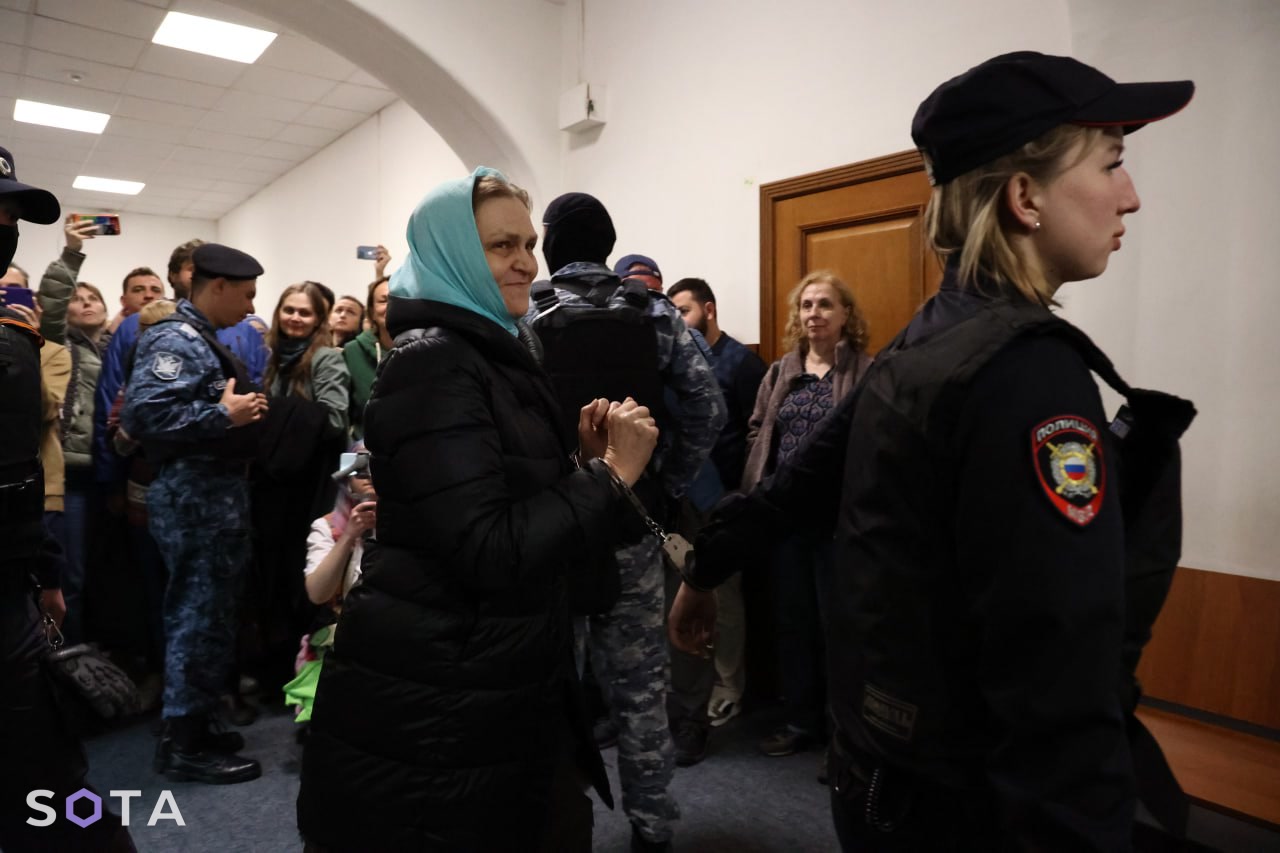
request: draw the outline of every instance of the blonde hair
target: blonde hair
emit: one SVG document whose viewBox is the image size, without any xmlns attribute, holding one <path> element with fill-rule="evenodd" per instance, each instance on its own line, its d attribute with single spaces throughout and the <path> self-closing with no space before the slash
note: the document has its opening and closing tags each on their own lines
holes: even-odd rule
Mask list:
<svg viewBox="0 0 1280 853">
<path fill-rule="evenodd" d="M 157 299 L 143 306 L 138 313 L 138 326 L 140 331 L 148 328 L 176 311 L 177 306 L 175 302 L 168 299 Z M 77 286 L 85 286 L 81 284 Z"/>
<path fill-rule="evenodd" d="M 850 310 L 842 332 L 842 337 L 848 341 L 855 352 L 863 352 L 868 344 L 869 334 L 867 322 L 858 305 L 851 287 L 830 270 L 817 270 L 805 275 L 788 296 L 789 310 L 784 332 L 784 347 L 789 350 L 798 346 L 802 355 L 808 352 L 808 342 L 800 320 L 800 305 L 803 293 L 812 284 L 828 284 L 835 290 L 844 306 Z"/>
<path fill-rule="evenodd" d="M 974 169 L 934 189 L 925 216 L 926 238 L 944 266 L 952 256 L 959 256 L 959 281 L 962 286 L 979 289 L 982 279 L 990 279 L 1002 288 L 1010 288 L 1027 300 L 1047 306 L 1055 304 L 1052 289 L 1034 258 L 1025 257 L 1016 252 L 1006 233 L 1010 215 L 1004 203 L 1006 185 L 1016 174 L 1025 173 L 1040 185 L 1047 184 L 1084 157 L 1107 129 L 1065 124 L 1059 126 L 1015 151 Z M 1068 155 L 1078 147 L 1078 157 L 1069 159 Z"/>
</svg>

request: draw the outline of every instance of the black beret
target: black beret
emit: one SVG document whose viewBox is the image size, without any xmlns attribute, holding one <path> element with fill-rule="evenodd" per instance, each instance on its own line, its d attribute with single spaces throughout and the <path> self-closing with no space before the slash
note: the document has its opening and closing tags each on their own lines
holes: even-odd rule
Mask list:
<svg viewBox="0 0 1280 853">
<path fill-rule="evenodd" d="M 225 278 L 231 280 L 247 280 L 256 278 L 264 273 L 263 268 L 255 258 L 239 250 L 215 243 L 206 243 L 196 248 L 191 256 L 197 277 L 209 279 L 216 278 Z"/>
</svg>

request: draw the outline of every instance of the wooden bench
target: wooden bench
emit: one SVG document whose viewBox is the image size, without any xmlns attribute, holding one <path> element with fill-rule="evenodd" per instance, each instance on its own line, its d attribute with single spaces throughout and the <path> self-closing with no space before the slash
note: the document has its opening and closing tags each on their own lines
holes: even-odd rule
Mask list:
<svg viewBox="0 0 1280 853">
<path fill-rule="evenodd" d="M 1280 829 L 1280 742 L 1232 730 L 1173 712 L 1144 706 L 1139 708 L 1138 716 L 1160 744 L 1175 775 L 1188 796 L 1199 805 L 1256 823 Z"/>
</svg>

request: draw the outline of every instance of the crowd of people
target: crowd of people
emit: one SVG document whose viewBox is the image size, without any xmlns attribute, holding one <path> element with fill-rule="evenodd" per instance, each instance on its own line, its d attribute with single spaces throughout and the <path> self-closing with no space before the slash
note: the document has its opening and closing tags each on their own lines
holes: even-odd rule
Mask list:
<svg viewBox="0 0 1280 853">
<path fill-rule="evenodd" d="M 609 266 L 618 236 L 606 205 L 588 193 L 566 193 L 546 205 L 540 249 L 527 192 L 488 167 L 433 189 L 408 218 L 409 257 L 388 277 L 389 254 L 379 246 L 371 282 L 354 296 L 310 280 L 286 286 L 267 322 L 253 315 L 259 261 L 232 247 L 192 240 L 173 250 L 164 282 L 147 266 L 129 272 L 114 317 L 100 288 L 78 278 L 92 233 L 67 218 L 65 251 L 42 274 L 30 307 L 8 302 L 0 332 L 39 341 L 39 382 L 24 374 L 33 437 L 22 486 L 21 552 L 41 559 L 38 609 L 72 643 L 91 639 L 112 650 L 161 714 L 153 767 L 171 779 L 229 785 L 262 775 L 239 732 L 265 705 L 295 709 L 303 751 L 297 820 L 307 849 L 591 850 L 592 799 L 614 806 L 599 750 L 613 744 L 632 850 L 671 850 L 681 812 L 670 790 L 673 770 L 705 759 L 711 730 L 740 715 L 745 686 L 743 573 L 768 579 L 784 724 L 758 744 L 769 757 L 822 748 L 837 832 L 845 850 L 1128 849 L 1137 795 L 1126 732 L 1137 693 L 1131 670 L 1148 628 L 1125 609 L 1126 557 L 1145 540 L 1135 496 L 1167 489 L 1189 403 L 1128 388 L 1088 339 L 1048 310 L 1059 285 L 1100 275 L 1138 198 L 1120 160 L 1125 133 L 1180 109 L 1191 97 L 1190 83 L 1124 86 L 1073 60 L 1023 52 L 995 58 L 942 85 L 918 110 L 913 130 L 935 184 L 927 231 L 947 270 L 940 292 L 876 358 L 853 286 L 829 269 L 808 272 L 789 294 L 783 356 L 770 365 L 723 329 L 712 285 L 692 276 L 667 285 L 655 259 L 631 253 Z M 1123 434 L 1108 438 L 1092 370 L 1127 396 L 1138 435 L 1163 437 L 1141 466 L 1119 469 Z M 3 150 L 5 224 L 57 219 L 53 196 L 18 183 Z M 8 702 L 0 733 L 32 724 Z M 126 831 L 108 821 L 114 849 L 130 849 Z M 4 283 L 30 287 L 26 272 L 10 265 Z M 5 817 L 0 842 L 26 837 Z M 41 471 L 40 512 L 27 492 Z"/>
</svg>

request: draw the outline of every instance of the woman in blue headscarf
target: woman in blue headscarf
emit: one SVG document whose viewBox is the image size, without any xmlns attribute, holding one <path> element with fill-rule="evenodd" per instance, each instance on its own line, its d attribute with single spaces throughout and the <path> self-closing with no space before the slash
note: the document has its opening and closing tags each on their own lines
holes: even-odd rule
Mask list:
<svg viewBox="0 0 1280 853">
<path fill-rule="evenodd" d="M 303 767 L 298 807 L 299 827 L 312 850 L 591 850 L 590 784 L 611 805 L 607 782 L 579 703 L 566 590 L 567 567 L 610 545 L 619 500 L 616 479 L 629 484 L 640 476 L 656 442 L 656 425 L 643 407 L 598 400 L 581 410 L 577 449 L 561 424 L 549 381 L 529 347 L 532 339 L 521 323 L 537 267 L 528 195 L 496 171 L 480 168 L 468 178 L 440 185 L 419 204 L 407 224 L 410 256 L 392 280 L 387 323 L 398 344 L 382 365 L 366 414 L 366 440 L 379 493 L 376 539 L 365 551 L 362 582 L 346 598 L 335 645 L 321 675 Z"/>
</svg>

